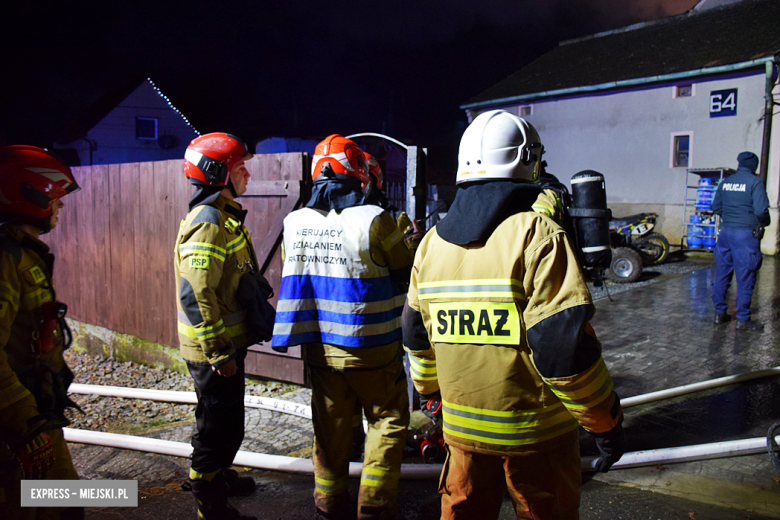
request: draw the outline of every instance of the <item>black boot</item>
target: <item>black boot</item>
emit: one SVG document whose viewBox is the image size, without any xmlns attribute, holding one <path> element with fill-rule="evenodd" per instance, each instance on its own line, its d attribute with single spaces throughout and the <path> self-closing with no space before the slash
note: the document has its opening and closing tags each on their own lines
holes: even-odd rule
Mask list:
<svg viewBox="0 0 780 520">
<path fill-rule="evenodd" d="M 199 520 L 258 520 L 253 516 L 248 516 L 242 515 L 233 507 L 227 502 L 227 492 L 225 484 L 224 471 L 220 471 L 211 481 L 203 480 L 190 480 L 192 492 L 196 500 Z"/>
<path fill-rule="evenodd" d="M 737 330 L 746 330 L 760 332 L 764 330 L 764 326 L 760 323 L 752 320 L 748 320 L 744 321 L 738 321 L 736 327 Z"/>
<path fill-rule="evenodd" d="M 228 497 L 246 495 L 253 493 L 256 488 L 256 484 L 253 478 L 249 476 L 240 476 L 236 470 L 230 469 L 226 469 L 222 471 L 225 478 L 225 483 Z"/>
<path fill-rule="evenodd" d="M 727 322 L 731 320 L 731 316 L 726 312 L 723 313 L 716 313 L 714 320 L 715 325 L 716 324 L 722 324 Z"/>
</svg>

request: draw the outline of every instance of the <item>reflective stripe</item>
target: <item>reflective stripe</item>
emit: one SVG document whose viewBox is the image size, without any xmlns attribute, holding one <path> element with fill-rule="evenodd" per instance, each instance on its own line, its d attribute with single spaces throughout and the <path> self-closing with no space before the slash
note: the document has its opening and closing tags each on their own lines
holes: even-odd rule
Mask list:
<svg viewBox="0 0 780 520">
<path fill-rule="evenodd" d="M 397 486 L 399 476 L 397 473 L 388 471 L 374 467 L 364 467 L 362 471 L 360 485 L 363 486 L 379 487 L 387 489 L 395 489 Z"/>
<path fill-rule="evenodd" d="M 410 363 L 410 369 L 413 379 L 422 380 L 435 380 L 438 378 L 436 360 L 420 359 L 410 354 L 408 358 Z"/>
<path fill-rule="evenodd" d="M 582 250 L 583 253 L 589 253 L 606 250 L 610 249 L 610 245 L 602 245 L 604 246 L 599 246 L 583 247 Z"/>
<path fill-rule="evenodd" d="M 596 406 L 610 395 L 613 389 L 613 384 L 608 369 L 601 357 L 592 367 L 578 377 L 565 383 L 555 380 L 548 382 L 552 390 L 567 407 L 576 410 L 584 410 Z"/>
<path fill-rule="evenodd" d="M 23 293 L 21 296 L 21 307 L 26 310 L 36 309 L 41 306 L 42 303 L 53 301 L 53 296 L 48 288 L 44 287 L 42 287 L 27 293 Z"/>
<path fill-rule="evenodd" d="M 320 342 L 349 347 L 372 346 L 386 345 L 401 338 L 401 325 L 400 316 L 382 323 L 349 325 L 317 320 L 290 323 L 276 322 L 274 326 L 274 334 L 273 345 L 278 345 L 277 341 L 289 340 L 291 345 L 313 342 Z"/>
<path fill-rule="evenodd" d="M 17 381 L 0 392 L 0 410 L 1 410 L 10 406 L 31 394 L 31 392 L 18 381 Z"/>
<path fill-rule="evenodd" d="M 196 253 L 209 255 L 220 259 L 224 261 L 226 257 L 226 252 L 223 248 L 207 243 L 191 242 L 182 244 L 179 247 L 179 252 L 182 257 L 189 253 Z"/>
<path fill-rule="evenodd" d="M 487 297 L 495 297 L 519 299 L 525 299 L 525 294 L 522 282 L 512 279 L 487 279 L 485 280 L 473 280 L 463 281 L 459 280 L 419 283 L 418 288 L 419 299 L 448 298 Z"/>
<path fill-rule="evenodd" d="M 9 297 L 5 298 L 10 302 L 13 307 L 15 311 L 18 311 L 20 302 L 20 292 L 14 289 L 11 285 L 4 281 L 0 281 L 0 295 Z"/>
<path fill-rule="evenodd" d="M 272 345 L 285 346 L 320 342 L 347 347 L 374 347 L 388 344 L 401 339 L 400 317 L 405 296 L 397 294 L 389 276 L 370 278 L 343 278 L 314 275 L 292 275 L 283 277 L 274 328 Z"/>
<path fill-rule="evenodd" d="M 225 227 L 230 231 L 233 233 L 241 226 L 240 222 L 235 219 L 231 217 L 228 217 L 225 223 Z"/>
<path fill-rule="evenodd" d="M 487 443 L 506 445 L 519 445 L 535 443 L 557 436 L 578 427 L 578 423 L 567 409 L 560 402 L 537 410 L 525 411 L 499 411 L 482 409 L 455 404 L 443 401 L 443 413 L 444 431 L 455 436 Z"/>
<path fill-rule="evenodd" d="M 389 236 L 382 241 L 381 246 L 384 251 L 388 251 L 399 242 L 403 239 L 403 235 L 400 230 L 397 229 Z"/>
<path fill-rule="evenodd" d="M 555 213 L 554 209 L 546 205 L 541 204 L 537 203 L 532 205 L 532 210 L 538 213 L 546 215 L 552 218 Z"/>
<path fill-rule="evenodd" d="M 586 182 L 602 182 L 604 181 L 604 177 L 600 176 L 596 177 L 597 176 L 591 176 L 589 177 L 585 177 L 573 179 L 571 179 L 571 184 L 576 184 Z"/>
<path fill-rule="evenodd" d="M 346 479 L 329 480 L 320 478 L 315 475 L 315 490 L 327 496 L 334 496 L 343 493 L 346 487 Z"/>
<path fill-rule="evenodd" d="M 247 242 L 243 234 L 237 238 L 227 244 L 226 249 L 227 247 L 227 253 L 231 254 L 236 252 L 240 250 L 246 246 Z"/>
<path fill-rule="evenodd" d="M 317 298 L 307 299 L 294 299 L 280 300 L 277 305 L 277 313 L 314 310 L 328 311 L 336 313 L 351 314 L 361 313 L 368 314 L 384 312 L 392 310 L 403 306 L 406 298 L 405 293 L 386 300 L 370 302 L 350 302 L 336 301 Z"/>
<path fill-rule="evenodd" d="M 246 311 L 239 311 L 239 312 L 223 315 L 221 319 L 225 326 L 230 327 L 228 326 L 236 325 L 246 320 Z M 187 315 L 182 311 L 177 309 L 177 316 L 179 321 L 186 325 L 193 326 Z"/>
<path fill-rule="evenodd" d="M 204 336 L 202 331 L 179 321 L 177 324 L 178 332 L 183 335 L 190 338 L 195 338 L 201 340 L 206 340 L 226 332 L 231 338 L 242 335 L 248 332 L 248 329 L 245 322 L 243 322 L 233 326 L 224 326 L 220 329 Z"/>
</svg>

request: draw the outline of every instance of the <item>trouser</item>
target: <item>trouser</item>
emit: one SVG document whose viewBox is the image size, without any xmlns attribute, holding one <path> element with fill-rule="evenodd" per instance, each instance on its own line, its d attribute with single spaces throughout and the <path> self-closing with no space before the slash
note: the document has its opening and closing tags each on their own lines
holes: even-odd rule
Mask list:
<svg viewBox="0 0 780 520">
<path fill-rule="evenodd" d="M 736 300 L 736 316 L 739 321 L 746 321 L 750 319 L 750 308 L 757 272 L 761 265 L 763 257 L 760 248 L 760 241 L 754 237 L 751 229 L 738 229 L 722 226 L 720 232 L 715 249 L 716 270 L 712 298 L 716 313 L 727 313 L 726 294 L 731 283 L 732 276 L 736 274 L 737 291 Z"/>
<path fill-rule="evenodd" d="M 33 508 L 20 506 L 22 471 L 14 459 L 7 456 L 11 453 L 3 453 L 0 469 L 0 517 L 4 520 L 52 520 L 56 519 L 71 520 L 84 519 L 84 509 L 80 507 L 68 508 L 44 507 Z M 46 474 L 46 480 L 79 480 L 78 475 L 74 467 L 61 429 L 46 431 L 52 440 L 55 456 L 54 464 Z"/>
<path fill-rule="evenodd" d="M 442 520 L 478 519 L 483 520 L 497 519 L 505 490 L 508 489 L 518 519 L 539 520 L 577 520 L 580 499 L 581 467 L 577 431 L 574 430 L 559 448 L 543 452 L 530 452 L 509 456 L 490 455 L 467 451 L 451 446 L 440 478 L 439 491 L 442 495 Z"/>
<path fill-rule="evenodd" d="M 231 466 L 244 438 L 244 391 L 245 387 L 244 364 L 247 349 L 240 349 L 235 359 L 238 370 L 235 375 L 228 377 L 221 376 L 208 365 L 186 363 L 193 378 L 198 398 L 195 412 L 197 429 L 191 441 L 193 447 L 192 460 L 192 469 L 200 473 L 211 473 Z"/>
<path fill-rule="evenodd" d="M 358 519 L 388 519 L 394 512 L 402 455 L 409 422 L 409 414 L 405 372 L 399 358 L 387 366 L 375 369 L 351 369 L 337 370 L 324 367 L 308 367 L 312 391 L 312 410 L 315 439 L 314 448 L 315 506 L 329 518 L 336 519 L 355 517 L 347 511 L 349 500 L 347 490 L 350 456 L 352 452 L 352 426 L 356 403 L 362 406 L 368 425 L 365 443 L 365 451 L 358 500 Z"/>
</svg>

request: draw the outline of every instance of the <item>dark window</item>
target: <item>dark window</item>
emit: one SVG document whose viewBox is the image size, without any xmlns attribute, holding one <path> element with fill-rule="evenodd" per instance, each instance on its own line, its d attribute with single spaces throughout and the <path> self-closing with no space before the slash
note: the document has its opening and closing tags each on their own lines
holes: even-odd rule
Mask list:
<svg viewBox="0 0 780 520">
<path fill-rule="evenodd" d="M 533 111 L 533 109 L 532 105 L 528 105 L 526 106 L 521 106 L 519 110 L 519 114 L 521 118 L 527 116 L 532 115 Z"/>
<path fill-rule="evenodd" d="M 693 91 L 692 85 L 681 85 L 677 86 L 677 97 L 688 97 L 692 96 L 692 89 Z"/>
<path fill-rule="evenodd" d="M 686 135 L 674 136 L 674 150 L 673 163 L 675 167 L 686 167 L 689 165 L 690 143 L 690 136 Z"/>
<path fill-rule="evenodd" d="M 136 117 L 136 139 L 150 139 L 152 140 L 157 139 L 158 135 L 157 133 L 158 129 L 158 118 L 150 118 Z"/>
</svg>

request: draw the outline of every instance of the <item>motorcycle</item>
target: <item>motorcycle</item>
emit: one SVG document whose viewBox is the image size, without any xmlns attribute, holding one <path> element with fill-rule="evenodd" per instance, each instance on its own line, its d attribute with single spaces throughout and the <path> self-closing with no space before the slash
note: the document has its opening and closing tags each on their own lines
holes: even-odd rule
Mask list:
<svg viewBox="0 0 780 520">
<path fill-rule="evenodd" d="M 670 248 L 670 244 L 664 235 L 653 231 L 656 225 L 657 213 L 641 213 L 635 215 L 611 220 L 609 224 L 610 230 L 610 238 L 613 258 L 610 268 L 606 273 L 608 278 L 616 282 L 625 283 L 636 281 L 641 274 L 643 265 L 654 265 L 662 263 L 667 259 Z"/>
</svg>

